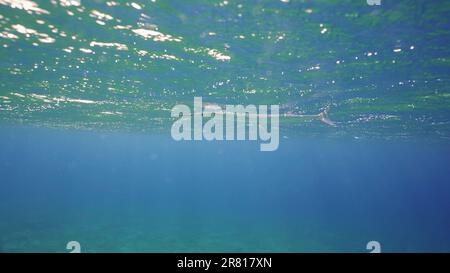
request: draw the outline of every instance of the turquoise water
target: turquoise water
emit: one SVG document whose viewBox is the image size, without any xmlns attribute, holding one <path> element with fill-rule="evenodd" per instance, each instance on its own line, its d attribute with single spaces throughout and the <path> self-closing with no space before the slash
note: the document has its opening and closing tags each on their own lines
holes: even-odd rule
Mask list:
<svg viewBox="0 0 450 273">
<path fill-rule="evenodd" d="M 79 241 L 84 252 L 366 252 L 367 241 L 379 241 L 383 251 L 450 252 L 449 218 L 450 182 L 449 176 L 450 96 L 449 88 L 450 56 L 450 3 L 446 1 L 384 1 L 378 6 L 369 6 L 366 1 L 278 1 L 160 1 L 0 0 L 0 252 L 66 252 L 67 241 Z M 281 112 L 298 115 L 280 118 L 280 146 L 276 152 L 259 152 L 259 143 L 253 141 L 177 142 L 171 138 L 171 107 L 180 103 L 192 105 L 194 96 L 202 96 L 204 101 L 222 104 L 280 104 Z M 325 110 L 337 127 L 328 126 L 317 118 L 303 119 L 300 115 L 317 115 Z"/>
</svg>

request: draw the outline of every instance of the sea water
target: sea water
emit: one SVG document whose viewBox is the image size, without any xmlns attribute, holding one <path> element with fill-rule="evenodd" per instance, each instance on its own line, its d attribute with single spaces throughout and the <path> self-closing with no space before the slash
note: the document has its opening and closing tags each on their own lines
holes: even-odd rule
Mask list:
<svg viewBox="0 0 450 273">
<path fill-rule="evenodd" d="M 69 252 L 68 245 L 79 245 L 81 252 L 369 252 L 366 244 L 375 240 L 383 252 L 450 252 L 450 99 L 449 80 L 450 4 L 446 1 L 381 1 L 381 5 L 370 5 L 365 1 L 224 1 L 220 0 L 170 1 L 62 1 L 0 0 L 0 252 Z M 172 118 L 170 111 L 177 104 L 192 104 L 194 97 L 222 105 L 280 105 L 280 114 L 288 113 L 287 117 L 280 117 L 278 150 L 261 153 L 258 141 L 175 141 L 171 135 Z M 325 111 L 335 127 L 314 118 L 304 119 L 298 116 L 314 117 Z"/>
<path fill-rule="evenodd" d="M 261 153 L 256 143 L 241 142 L 229 143 L 174 142 L 169 136 L 159 135 L 109 134 L 41 129 L 9 128 L 2 130 L 0 164 L 2 182 L 0 188 L 0 239 L 2 251 L 65 252 L 66 242 L 78 240 L 84 252 L 315 252 L 365 252 L 367 242 L 374 240 L 380 242 L 383 251 L 449 251 L 450 242 L 448 209 L 450 205 L 450 193 L 448 156 L 450 149 L 448 145 L 377 141 L 310 139 L 283 140 L 277 152 Z"/>
</svg>

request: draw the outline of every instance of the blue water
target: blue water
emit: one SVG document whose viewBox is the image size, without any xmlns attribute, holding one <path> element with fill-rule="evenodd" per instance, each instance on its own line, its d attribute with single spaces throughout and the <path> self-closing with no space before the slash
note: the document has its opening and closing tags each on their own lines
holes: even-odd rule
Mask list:
<svg viewBox="0 0 450 273">
<path fill-rule="evenodd" d="M 79 242 L 82 252 L 367 252 L 368 241 L 378 241 L 382 252 L 450 252 L 450 24 L 450 0 L 382 0 L 380 6 L 369 6 L 366 0 L 128 0 L 0 0 L 0 252 L 68 252 L 66 245 L 71 241 Z M 204 102 L 223 104 L 280 105 L 280 149 L 261 153 L 259 141 L 177 142 L 171 138 L 171 110 L 177 103 L 192 106 L 194 97 L 202 97 Z M 326 112 L 331 122 L 325 123 L 318 118 Z"/>
<path fill-rule="evenodd" d="M 2 182 L 0 188 L 0 245 L 3 252 L 66 252 L 66 243 L 73 240 L 80 242 L 83 252 L 353 252 L 366 252 L 366 242 L 377 240 L 385 252 L 423 252 L 450 251 L 450 219 L 447 214 L 450 206 L 449 161 L 450 145 L 375 141 L 338 141 L 327 139 L 283 139 L 276 153 L 260 153 L 256 142 L 175 142 L 167 135 L 147 135 L 98 133 L 24 128 L 2 128 L 0 135 L 0 170 Z"/>
</svg>

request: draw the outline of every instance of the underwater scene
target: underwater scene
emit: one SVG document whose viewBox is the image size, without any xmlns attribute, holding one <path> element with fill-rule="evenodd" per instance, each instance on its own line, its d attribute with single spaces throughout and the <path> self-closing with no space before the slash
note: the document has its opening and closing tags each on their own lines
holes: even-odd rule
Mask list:
<svg viewBox="0 0 450 273">
<path fill-rule="evenodd" d="M 450 252 L 450 1 L 438 0 L 44 0 L 0 0 L 0 252 L 82 252 L 221 253 L 364 252 Z"/>
</svg>

